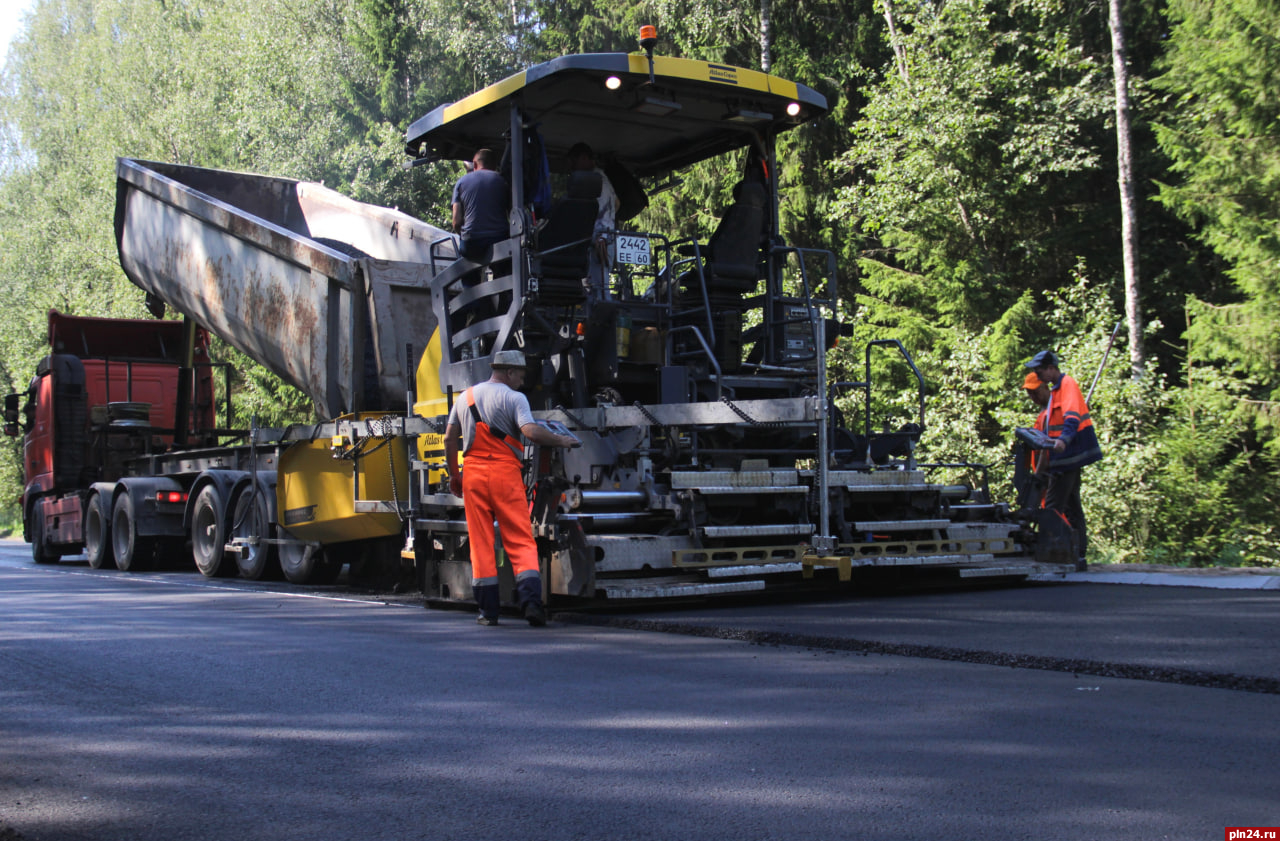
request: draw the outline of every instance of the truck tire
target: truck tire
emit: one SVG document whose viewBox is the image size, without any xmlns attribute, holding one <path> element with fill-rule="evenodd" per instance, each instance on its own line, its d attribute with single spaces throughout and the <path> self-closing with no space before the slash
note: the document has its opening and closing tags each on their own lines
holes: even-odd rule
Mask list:
<svg viewBox="0 0 1280 841">
<path fill-rule="evenodd" d="M 85 553 L 90 567 L 94 569 L 112 568 L 115 564 L 110 532 L 110 518 L 105 501 L 100 493 L 92 493 L 87 501 L 84 519 L 84 531 Z"/>
<path fill-rule="evenodd" d="M 192 510 L 191 523 L 191 545 L 196 567 L 205 576 L 211 578 L 233 576 L 238 571 L 235 561 L 225 550 L 227 534 L 226 510 L 220 493 L 214 485 L 206 485 L 198 494 Z"/>
<path fill-rule="evenodd" d="M 45 537 L 45 517 L 42 504 L 38 499 L 32 508 L 31 541 L 33 563 L 40 564 L 51 564 L 59 561 L 62 553 L 48 542 Z"/>
<path fill-rule="evenodd" d="M 118 496 L 113 507 L 111 526 L 112 544 L 117 568 L 122 571 L 129 572 L 145 571 L 151 568 L 155 552 L 155 539 L 150 537 L 142 537 L 137 534 L 137 522 L 133 501 L 127 490 Z"/>
<path fill-rule="evenodd" d="M 241 492 L 237 498 L 231 525 L 232 538 L 258 539 L 257 545 L 247 546 L 236 556 L 236 563 L 241 577 L 250 580 L 279 580 L 282 576 L 280 562 L 276 544 L 264 542 L 272 536 L 267 503 L 261 491 L 256 492 L 251 487 Z"/>
<path fill-rule="evenodd" d="M 335 563 L 328 557 L 323 547 L 294 543 L 283 543 L 278 545 L 280 565 L 287 580 L 295 584 L 331 584 L 337 577 L 341 569 L 341 563 Z M 292 538 L 288 531 L 278 527 L 278 534 L 283 540 Z"/>
</svg>

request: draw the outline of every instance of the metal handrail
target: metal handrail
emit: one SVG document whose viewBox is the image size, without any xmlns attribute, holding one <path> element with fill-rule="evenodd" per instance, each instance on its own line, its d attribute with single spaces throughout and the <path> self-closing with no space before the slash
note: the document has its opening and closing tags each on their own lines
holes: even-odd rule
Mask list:
<svg viewBox="0 0 1280 841">
<path fill-rule="evenodd" d="M 806 311 L 806 318 L 768 320 L 778 326 L 797 323 L 809 323 L 814 347 L 814 359 L 820 358 L 825 352 L 825 336 L 819 335 L 819 309 L 826 306 L 834 316 L 838 305 L 835 256 L 830 250 L 806 248 L 784 245 L 774 245 L 769 248 L 768 285 L 778 287 L 770 290 L 773 301 L 783 300 L 781 285 L 781 269 L 782 261 L 776 258 L 789 254 L 797 255 L 803 294 L 802 298 Z M 827 297 L 817 298 L 814 294 L 805 255 L 819 255 L 825 258 L 826 267 Z M 771 335 L 766 337 L 766 342 L 773 343 Z"/>
<path fill-rule="evenodd" d="M 922 433 L 925 428 L 925 388 L 924 379 L 908 352 L 898 339 L 882 339 L 867 342 L 865 352 L 865 380 L 866 386 L 865 427 L 868 443 L 868 461 L 870 461 L 870 441 L 873 434 L 871 423 L 871 373 L 870 364 L 872 348 L 877 346 L 896 347 L 915 375 L 918 385 L 918 407 L 919 425 Z"/>
</svg>

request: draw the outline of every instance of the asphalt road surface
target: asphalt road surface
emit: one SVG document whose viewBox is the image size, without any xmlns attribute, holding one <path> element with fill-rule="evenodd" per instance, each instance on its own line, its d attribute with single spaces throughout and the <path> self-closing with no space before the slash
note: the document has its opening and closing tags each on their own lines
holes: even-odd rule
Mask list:
<svg viewBox="0 0 1280 841">
<path fill-rule="evenodd" d="M 557 619 L 543 630 L 506 617 L 498 628 L 480 628 L 467 613 L 424 610 L 409 600 L 366 599 L 339 591 L 208 581 L 195 574 L 97 572 L 75 562 L 34 567 L 24 543 L 0 542 L 0 839 L 17 832 L 28 841 L 229 839 L 823 839 L 1222 839 L 1225 827 L 1280 826 L 1279 592 L 1193 590 L 1076 584 Z"/>
</svg>

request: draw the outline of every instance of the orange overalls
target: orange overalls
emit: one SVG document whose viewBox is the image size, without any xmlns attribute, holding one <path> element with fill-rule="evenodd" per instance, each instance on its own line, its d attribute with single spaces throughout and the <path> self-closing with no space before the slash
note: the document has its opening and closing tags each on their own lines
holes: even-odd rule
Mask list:
<svg viewBox="0 0 1280 841">
<path fill-rule="evenodd" d="M 483 588 L 486 597 L 491 592 L 494 611 L 497 604 L 497 572 L 494 525 L 496 519 L 501 533 L 504 550 L 511 563 L 522 601 L 541 600 L 541 585 L 536 545 L 532 535 L 529 503 L 526 496 L 522 472 L 523 446 L 510 435 L 495 430 L 482 420 L 476 407 L 473 389 L 468 388 L 464 397 L 466 408 L 475 421 L 475 432 L 470 449 L 465 452 L 465 465 L 462 471 L 465 515 L 469 537 L 474 588 Z M 481 599 L 482 590 L 476 590 L 483 611 L 487 606 L 488 598 Z"/>
</svg>

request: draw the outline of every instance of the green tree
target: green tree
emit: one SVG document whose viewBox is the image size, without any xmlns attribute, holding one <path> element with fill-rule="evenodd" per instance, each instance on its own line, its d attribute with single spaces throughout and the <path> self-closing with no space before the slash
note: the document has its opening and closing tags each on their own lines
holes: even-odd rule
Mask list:
<svg viewBox="0 0 1280 841">
<path fill-rule="evenodd" d="M 1051 2 L 1017 3 L 1004 15 L 979 0 L 952 0 L 895 10 L 894 61 L 882 69 L 863 114 L 852 126 L 852 144 L 838 164 L 857 181 L 843 190 L 836 213 L 875 239 L 861 262 L 869 317 L 902 331 L 917 349 L 936 339 L 939 326 L 964 325 L 973 330 L 1011 305 L 1024 289 L 1047 290 L 1062 281 L 1075 261 L 1074 224 L 1083 209 L 1074 205 L 1070 176 L 1096 168 L 1099 158 L 1085 128 L 1107 109 L 1106 80 L 1097 63 L 1054 24 L 1059 7 Z"/>
<path fill-rule="evenodd" d="M 1280 227 L 1280 34 L 1280 6 L 1258 0 L 1228 0 L 1211 4 L 1173 0 L 1169 15 L 1174 22 L 1162 75 L 1155 84 L 1168 98 L 1157 128 L 1160 146 L 1171 159 L 1174 178 L 1161 185 L 1160 200 L 1196 225 L 1200 236 L 1225 262 L 1236 292 L 1232 299 L 1216 301 L 1201 294 L 1198 298 L 1218 307 L 1201 307 L 1189 331 L 1190 346 L 1197 362 L 1224 362 L 1250 383 L 1249 396 L 1258 408 L 1257 421 L 1269 426 L 1277 408 L 1280 360 Z"/>
<path fill-rule="evenodd" d="M 1204 288 L 1187 297 L 1185 384 L 1166 438 L 1163 477 L 1171 497 L 1195 515 L 1179 519 L 1183 529 L 1168 535 L 1162 547 L 1171 555 L 1183 550 L 1199 562 L 1245 561 L 1278 563 L 1275 539 L 1280 526 L 1280 326 L 1280 168 L 1280 6 L 1259 0 L 1232 0 L 1211 4 L 1173 0 L 1168 9 L 1173 26 L 1155 89 L 1163 96 L 1157 130 L 1159 145 L 1172 162 L 1170 178 L 1160 185 L 1159 200 L 1196 227 L 1198 237 L 1224 262 L 1230 289 Z"/>
<path fill-rule="evenodd" d="M 658 26 L 659 43 L 655 50 L 656 54 L 676 54 L 666 16 L 661 15 L 656 0 L 625 0 L 619 3 L 608 0 L 534 0 L 533 6 L 539 26 L 536 39 L 536 60 L 548 60 L 565 53 L 630 52 L 638 50 L 639 26 L 647 24 Z"/>
<path fill-rule="evenodd" d="M 117 263 L 112 227 L 116 155 L 317 180 L 364 201 L 397 206 L 438 223 L 444 221 L 452 178 L 441 170 L 404 168 L 404 132 L 411 119 L 515 70 L 528 50 L 535 20 L 520 0 L 42 0 L 6 60 L 0 82 L 0 286 L 11 303 L 2 317 L 0 373 L 9 389 L 21 389 L 44 348 L 48 309 L 85 315 L 143 317 L 142 294 L 125 279 Z M 281 423 L 310 411 L 300 394 L 218 343 L 216 358 L 231 360 L 239 375 L 233 386 L 242 421 L 255 412 L 263 423 Z M 9 476 L 19 473 L 13 451 Z"/>
</svg>

